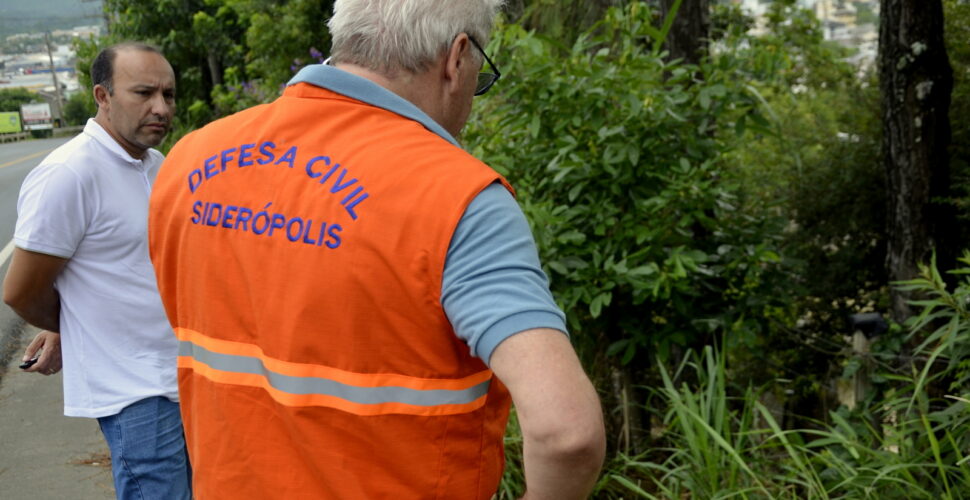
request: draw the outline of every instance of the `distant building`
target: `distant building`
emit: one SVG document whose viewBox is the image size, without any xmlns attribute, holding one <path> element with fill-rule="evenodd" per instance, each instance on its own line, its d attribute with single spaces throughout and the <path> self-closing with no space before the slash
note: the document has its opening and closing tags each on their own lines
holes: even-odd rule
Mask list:
<svg viewBox="0 0 970 500">
<path fill-rule="evenodd" d="M 55 38 L 69 37 L 72 38 L 87 38 L 91 36 L 100 36 L 103 27 L 99 25 L 90 25 L 88 26 L 78 26 L 68 29 L 55 30 L 51 32 L 51 36 Z M 7 36 L 5 40 L 9 42 L 36 41 L 43 41 L 45 37 L 45 32 L 38 32 L 36 33 L 21 33 Z"/>
<path fill-rule="evenodd" d="M 6 37 L 6 41 L 11 42 L 44 39 L 44 33 L 20 33 L 18 34 L 10 35 Z"/>
<path fill-rule="evenodd" d="M 879 13 L 879 0 L 797 0 L 797 5 L 814 13 L 820 23 L 824 38 L 854 50 L 854 54 L 847 59 L 864 71 L 872 67 L 877 54 L 878 34 L 877 17 Z M 750 32 L 755 36 L 766 33 L 766 15 L 773 0 L 727 0 L 739 6 L 755 19 L 755 25 Z M 863 13 L 867 14 L 862 18 Z"/>
<path fill-rule="evenodd" d="M 33 53 L 0 55 L 0 88 L 21 88 L 43 95 L 56 109 L 54 82 L 51 72 L 53 64 L 62 97 L 66 97 L 78 90 L 79 86 L 75 73 L 76 57 L 72 45 L 63 43 L 52 46 L 49 56 L 43 34 L 23 34 L 13 35 L 15 40 L 38 40 L 38 44 L 32 44 Z M 72 38 L 77 33 L 88 33 L 97 32 L 98 27 L 79 27 L 67 32 Z M 55 35 L 57 39 L 63 41 L 63 37 Z"/>
<path fill-rule="evenodd" d="M 69 36 L 73 38 L 87 38 L 91 36 L 100 36 L 102 29 L 101 25 L 92 25 L 90 26 L 76 26 L 69 30 L 56 30 L 51 33 L 53 37 Z"/>
</svg>

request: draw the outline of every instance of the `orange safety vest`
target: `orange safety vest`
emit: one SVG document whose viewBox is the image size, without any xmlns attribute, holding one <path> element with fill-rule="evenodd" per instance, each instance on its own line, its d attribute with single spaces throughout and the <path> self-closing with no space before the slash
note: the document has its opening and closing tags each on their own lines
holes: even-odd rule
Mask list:
<svg viewBox="0 0 970 500">
<path fill-rule="evenodd" d="M 280 99 L 219 120 L 183 138 L 171 151 L 154 184 L 150 210 L 150 249 L 164 306 L 180 341 L 179 372 L 180 396 L 196 499 L 284 498 L 395 499 L 425 498 L 488 499 L 495 493 L 503 470 L 503 437 L 511 400 L 506 389 L 454 333 L 440 303 L 442 273 L 452 233 L 470 201 L 488 184 L 506 181 L 486 165 L 408 118 L 302 82 L 288 88 Z"/>
</svg>

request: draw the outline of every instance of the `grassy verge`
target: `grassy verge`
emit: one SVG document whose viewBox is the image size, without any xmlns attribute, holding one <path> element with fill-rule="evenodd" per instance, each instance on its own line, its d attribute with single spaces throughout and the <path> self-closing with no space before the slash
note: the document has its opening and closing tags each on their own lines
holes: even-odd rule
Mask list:
<svg viewBox="0 0 970 500">
<path fill-rule="evenodd" d="M 647 408 L 661 424 L 656 446 L 646 456 L 628 457 L 617 454 L 610 458 L 593 498 L 698 499 L 970 499 L 970 311 L 970 252 L 960 259 L 965 267 L 954 272 L 963 281 L 950 293 L 933 265 L 923 268 L 920 278 L 900 284 L 920 299 L 912 302 L 919 314 L 906 324 L 909 349 L 898 352 L 892 369 L 881 375 L 885 382 L 876 395 L 852 411 L 842 407 L 811 428 L 784 429 L 753 388 L 732 389 L 724 355 L 711 348 L 689 355 L 680 366 L 659 369 L 663 385 L 654 390 L 664 403 L 659 409 Z M 521 437 L 513 418 L 506 441 L 508 462 L 499 498 L 513 499 L 522 492 Z"/>
</svg>

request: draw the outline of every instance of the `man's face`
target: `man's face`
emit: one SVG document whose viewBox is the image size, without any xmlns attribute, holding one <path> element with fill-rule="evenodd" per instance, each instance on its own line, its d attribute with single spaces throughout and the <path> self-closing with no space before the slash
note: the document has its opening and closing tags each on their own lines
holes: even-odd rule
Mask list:
<svg viewBox="0 0 970 500">
<path fill-rule="evenodd" d="M 133 49 L 123 49 L 117 53 L 113 64 L 112 95 L 102 87 L 96 88 L 95 95 L 99 105 L 98 121 L 128 153 L 137 158 L 142 157 L 146 149 L 159 145 L 169 130 L 174 111 L 175 83 L 174 72 L 165 58 L 157 53 Z"/>
</svg>

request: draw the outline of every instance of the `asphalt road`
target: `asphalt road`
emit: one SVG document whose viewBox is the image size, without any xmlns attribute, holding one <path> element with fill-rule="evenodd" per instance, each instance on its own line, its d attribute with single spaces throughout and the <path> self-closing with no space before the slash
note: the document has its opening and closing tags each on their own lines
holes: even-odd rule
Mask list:
<svg viewBox="0 0 970 500">
<path fill-rule="evenodd" d="M 16 205 L 20 187 L 27 174 L 35 166 L 51 151 L 68 140 L 67 138 L 36 140 L 0 144 L 0 276 L 5 276 L 10 254 L 13 248 L 11 243 L 16 221 Z M 15 342 L 19 339 L 21 320 L 4 304 L 0 303 L 0 384 L 2 384 L 4 368 L 6 366 Z M 0 490 L 0 500 L 4 496 Z"/>
<path fill-rule="evenodd" d="M 63 417 L 62 375 L 47 377 L 34 373 L 23 373 L 17 367 L 24 349 L 37 330 L 24 324 L 6 305 L 0 302 L 0 500 L 15 499 L 53 500 L 57 499 L 104 500 L 114 499 L 108 452 L 95 419 Z M 0 276 L 5 276 L 16 218 L 16 200 L 24 177 L 45 155 L 69 139 L 60 138 L 0 144 Z"/>
</svg>

